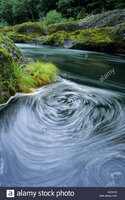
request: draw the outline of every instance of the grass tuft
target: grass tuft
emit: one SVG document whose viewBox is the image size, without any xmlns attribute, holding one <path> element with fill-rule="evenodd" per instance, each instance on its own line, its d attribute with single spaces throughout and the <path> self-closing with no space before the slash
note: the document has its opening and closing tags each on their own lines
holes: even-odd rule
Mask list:
<svg viewBox="0 0 125 200">
<path fill-rule="evenodd" d="M 6 77 L 5 77 L 3 73 L 3 76 L 0 76 L 0 103 L 4 103 L 13 95 L 18 92 L 29 93 L 30 93 L 36 90 L 34 89 L 44 85 L 52 83 L 53 80 L 56 80 L 56 76 L 59 71 L 54 64 L 50 63 L 44 63 L 39 61 L 35 62 L 33 62 L 25 67 L 22 67 L 20 64 L 13 61 L 11 64 L 7 64 L 7 66 L 3 67 L 7 70 Z M 10 69 L 8 72 L 8 68 Z"/>
</svg>

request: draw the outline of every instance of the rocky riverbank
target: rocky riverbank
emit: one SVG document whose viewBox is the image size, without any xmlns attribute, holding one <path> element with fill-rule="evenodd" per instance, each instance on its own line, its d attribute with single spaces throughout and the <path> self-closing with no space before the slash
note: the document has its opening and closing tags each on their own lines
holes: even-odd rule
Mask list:
<svg viewBox="0 0 125 200">
<path fill-rule="evenodd" d="M 15 42 L 20 43 L 34 43 L 46 45 L 50 45 L 58 47 L 77 49 L 98 51 L 105 52 L 110 52 L 125 53 L 125 9 L 119 9 L 99 14 L 87 16 L 87 17 L 78 21 L 60 24 L 55 24 L 47 26 L 43 23 L 37 23 L 39 22 L 34 23 L 30 22 L 14 26 L 10 28 L 2 28 L 1 33 L 7 36 Z"/>
<path fill-rule="evenodd" d="M 37 61 L 37 62 L 24 58 L 21 52 L 14 43 L 14 42 L 5 36 L 0 36 L 0 104 L 5 103 L 6 103 L 8 99 L 12 96 L 13 96 L 18 92 L 26 93 L 30 93 L 35 91 L 35 88 L 37 88 L 44 85 L 49 84 L 54 80 L 56 79 L 56 75 L 58 72 L 58 70 L 54 64 L 50 63 L 44 63 Z"/>
</svg>

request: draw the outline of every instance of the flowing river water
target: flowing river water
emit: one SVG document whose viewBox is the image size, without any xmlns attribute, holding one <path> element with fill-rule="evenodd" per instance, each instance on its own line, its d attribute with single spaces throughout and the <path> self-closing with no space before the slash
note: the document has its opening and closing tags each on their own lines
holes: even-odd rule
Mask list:
<svg viewBox="0 0 125 200">
<path fill-rule="evenodd" d="M 1 105 L 0 110 L 0 186 L 12 187 L 17 186 L 38 186 L 42 187 L 47 186 L 70 187 L 74 186 L 87 187 L 104 187 L 108 186 L 125 187 L 125 93 L 125 56 L 116 54 L 115 55 L 103 53 L 55 48 L 47 46 L 17 44 L 25 56 L 44 61 L 52 61 L 60 70 L 60 74 L 57 82 L 38 89 L 35 94 L 28 95 L 18 94 L 5 105 Z M 101 81 L 100 77 L 112 71 L 107 77 L 105 75 L 105 80 Z"/>
</svg>

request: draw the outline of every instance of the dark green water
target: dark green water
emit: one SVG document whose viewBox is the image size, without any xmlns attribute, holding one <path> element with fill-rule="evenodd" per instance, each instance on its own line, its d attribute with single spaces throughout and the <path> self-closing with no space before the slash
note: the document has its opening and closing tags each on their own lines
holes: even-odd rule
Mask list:
<svg viewBox="0 0 125 200">
<path fill-rule="evenodd" d="M 38 186 L 42 187 L 46 186 L 67 187 L 65 186 L 86 187 L 125 187 L 125 96 L 124 92 L 125 88 L 125 56 L 121 55 L 113 55 L 94 52 L 53 48 L 53 47 L 29 45 L 18 44 L 17 46 L 21 49 L 25 56 L 43 61 L 51 61 L 59 67 L 60 71 L 60 75 L 57 82 L 38 89 L 35 94 L 27 95 L 19 94 L 8 102 L 4 107 L 0 107 L 0 142 L 1 146 L 0 171 L 0 186 L 6 186 L 10 187 L 17 186 Z"/>
<path fill-rule="evenodd" d="M 26 45 L 18 44 L 18 46 L 22 51 L 26 57 L 29 57 L 37 60 L 38 59 L 42 61 L 51 61 L 56 64 L 56 65 L 61 71 L 61 76 L 67 79 L 73 80 L 74 81 L 78 83 L 100 87 L 111 88 L 118 91 L 124 91 L 125 85 L 125 55 L 113 54 L 115 55 L 109 54 L 96 52 L 86 51 L 75 50 L 61 49 L 48 46 L 44 46 Z M 115 75 L 114 75 L 109 76 L 102 84 L 99 80 L 101 76 L 107 73 L 111 70 L 113 69 L 113 67 L 115 71 Z"/>
</svg>

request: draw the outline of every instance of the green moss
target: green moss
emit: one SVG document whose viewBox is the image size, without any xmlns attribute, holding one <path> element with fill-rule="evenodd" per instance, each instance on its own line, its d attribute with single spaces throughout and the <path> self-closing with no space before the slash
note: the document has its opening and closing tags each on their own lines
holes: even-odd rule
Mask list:
<svg viewBox="0 0 125 200">
<path fill-rule="evenodd" d="M 64 31 L 59 31 L 55 33 L 54 33 L 47 37 L 47 42 L 50 44 L 57 44 L 57 47 L 60 43 L 60 45 L 64 43 L 66 39 L 67 41 L 68 37 L 68 33 Z"/>
<path fill-rule="evenodd" d="M 96 46 L 103 47 L 109 45 L 107 44 L 111 44 L 115 42 L 114 41 L 110 34 L 110 33 L 112 29 L 113 28 L 102 28 L 98 29 L 88 29 L 81 31 L 79 35 L 77 35 L 77 40 L 76 44 L 83 44 L 87 46 Z"/>
<path fill-rule="evenodd" d="M 32 37 L 30 35 L 30 37 L 25 35 L 19 34 L 15 32 L 9 32 L 5 35 L 16 43 L 28 43 L 33 41 Z"/>
<path fill-rule="evenodd" d="M 5 103 L 10 97 L 18 92 L 29 93 L 30 93 L 35 90 L 35 88 L 48 84 L 49 84 L 54 80 L 52 79 L 56 79 L 56 75 L 58 72 L 59 71 L 54 64 L 50 63 L 43 63 L 39 61 L 35 62 L 31 62 L 33 63 L 26 65 L 25 69 L 24 67 L 23 67 L 18 63 L 13 62 L 9 64 L 6 64 L 6 66 L 3 70 L 3 72 L 0 77 L 0 103 Z"/>
<path fill-rule="evenodd" d="M 49 25 L 48 28 L 48 34 L 51 35 L 53 33 L 60 31 L 72 32 L 76 30 L 80 29 L 80 27 L 78 23 L 76 22 L 66 22 L 68 23 L 57 24 Z"/>
<path fill-rule="evenodd" d="M 43 44 L 46 44 L 58 46 L 63 46 L 65 43 L 66 42 L 69 40 L 71 40 L 75 39 L 75 36 L 72 34 L 70 34 L 65 31 L 59 31 L 55 33 L 54 33 L 49 36 L 47 36 L 45 42 L 44 40 Z"/>
<path fill-rule="evenodd" d="M 5 35 L 6 35 L 6 33 L 10 32 L 11 30 L 12 32 L 11 27 L 0 27 L 0 32 Z"/>
<path fill-rule="evenodd" d="M 112 27 L 107 27 L 109 28 L 90 29 L 88 29 L 80 31 L 76 31 L 70 35 L 73 35 L 75 38 L 75 43 L 74 43 L 72 48 L 83 49 L 91 50 L 104 51 L 114 51 L 115 49 L 115 39 L 111 33 L 113 29 Z"/>
<path fill-rule="evenodd" d="M 0 64 L 0 68 L 4 63 L 8 63 L 12 61 L 12 57 L 9 53 L 5 48 L 4 46 L 0 45 L 0 62 L 1 60 Z M 1 70 L 0 69 L 0 71 L 1 71 Z"/>
<path fill-rule="evenodd" d="M 125 53 L 125 23 L 122 23 L 118 25 L 114 27 L 113 26 L 113 30 L 111 32 L 112 37 L 115 39 L 115 44 L 116 52 L 121 53 Z"/>
<path fill-rule="evenodd" d="M 121 23 L 116 26 L 114 26 L 111 32 L 111 34 L 112 34 L 114 38 L 118 39 L 119 37 L 119 39 L 123 37 L 125 32 L 125 23 Z"/>
<path fill-rule="evenodd" d="M 75 41 L 75 46 L 94 47 L 103 48 L 113 44 L 114 42 L 114 40 L 111 34 L 111 32 L 113 28 L 102 28 L 100 29 L 95 29 L 77 30 L 77 31 L 70 33 L 65 32 L 67 31 L 59 31 L 55 33 L 54 33 L 47 37 L 47 39 L 44 44 L 46 44 L 58 46 L 64 45 L 67 41 Z"/>
<path fill-rule="evenodd" d="M 29 36 L 30 35 L 38 36 L 38 35 L 40 36 L 45 35 L 45 25 L 44 23 L 34 22 L 36 23 L 30 22 L 26 22 L 28 23 L 22 23 L 24 24 L 17 25 L 13 27 L 12 26 L 12 30 L 18 33 Z"/>
<path fill-rule="evenodd" d="M 21 52 L 18 48 L 14 43 L 14 42 L 7 37 L 5 36 L 0 36 L 0 46 L 2 50 L 3 48 L 1 47 L 3 47 L 7 50 L 9 54 L 12 58 L 13 60 L 17 61 L 22 57 L 22 53 Z M 2 63 L 2 59 L 1 57 L 1 61 Z"/>
</svg>

